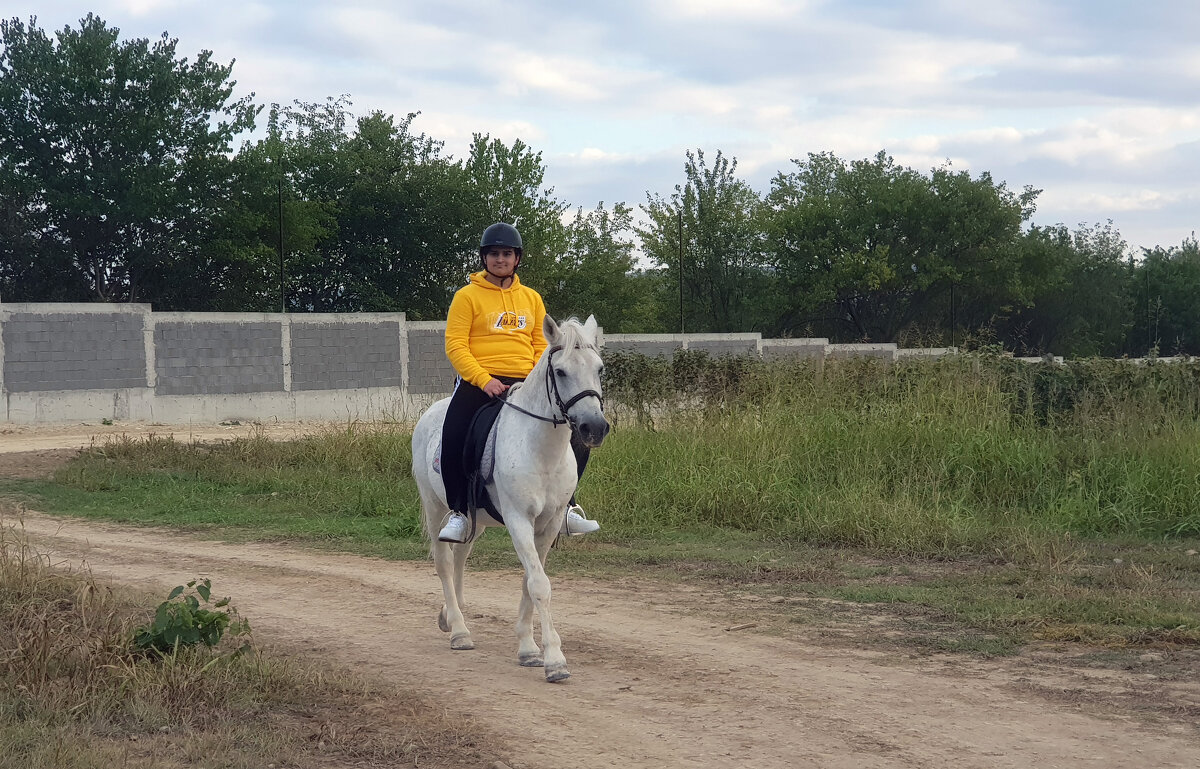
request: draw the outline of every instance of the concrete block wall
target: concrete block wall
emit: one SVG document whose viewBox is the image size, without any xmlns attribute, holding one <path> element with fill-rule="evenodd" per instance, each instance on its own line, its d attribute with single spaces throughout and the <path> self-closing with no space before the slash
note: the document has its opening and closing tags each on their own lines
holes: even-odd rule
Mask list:
<svg viewBox="0 0 1200 769">
<path fill-rule="evenodd" d="M 761 356 L 761 335 L 754 333 L 730 333 L 728 334 L 696 334 L 684 335 L 684 349 L 702 351 L 713 357 L 730 356 Z"/>
<path fill-rule="evenodd" d="M 291 322 L 291 390 L 330 390 L 375 387 L 402 388 L 404 367 L 402 358 L 397 354 L 400 342 L 400 324 L 396 322 L 353 323 L 343 322 Z"/>
<path fill-rule="evenodd" d="M 83 313 L 62 311 L 36 312 L 18 304 L 3 322 L 4 388 L 12 392 L 33 392 L 52 389 L 65 390 L 88 390 L 144 386 L 146 377 L 146 351 L 143 333 L 143 318 L 149 307 L 135 305 L 127 312 L 116 311 L 112 306 L 98 306 L 97 310 Z"/>
<path fill-rule="evenodd" d="M 25 423 L 74 421 L 139 420 L 173 424 L 231 419 L 254 420 L 415 418 L 430 402 L 451 392 L 456 375 L 444 353 L 444 322 L 409 322 L 403 313 L 321 314 L 237 313 L 153 313 L 149 305 L 59 304 L 0 304 L 0 421 Z M 899 350 L 892 344 L 833 345 L 826 339 L 762 339 L 759 334 L 600 334 L 604 350 L 625 350 L 669 358 L 678 350 L 699 350 L 715 357 L 749 355 L 772 359 L 813 359 L 869 357 L 887 360 L 918 355 L 937 356 L 954 350 Z"/>
<path fill-rule="evenodd" d="M 896 359 L 897 344 L 891 343 L 881 343 L 877 344 L 865 343 L 855 343 L 851 344 L 834 344 L 826 345 L 825 358 L 833 360 L 859 358 L 871 358 L 892 361 Z"/>
<path fill-rule="evenodd" d="M 824 360 L 829 342 L 827 338 L 802 338 L 800 339 L 778 339 L 762 340 L 761 345 L 762 355 L 765 360 L 798 360 L 811 359 Z"/>
<path fill-rule="evenodd" d="M 408 351 L 407 356 L 409 375 L 407 386 L 409 392 L 415 395 L 426 395 L 447 394 L 452 392 L 456 373 L 445 354 L 445 323 L 427 320 L 426 322 L 411 322 L 407 324 Z"/>
<path fill-rule="evenodd" d="M 176 424 L 194 421 L 405 418 L 422 410 L 430 399 L 408 393 L 406 318 L 402 312 L 335 315 L 298 315 L 263 313 L 153 313 L 148 305 L 56 304 L 0 305 L 0 395 L 3 399 L 0 421 L 24 423 L 124 419 Z M 441 372 L 440 387 L 433 387 L 434 375 L 417 376 L 428 392 L 449 393 L 454 378 Z"/>
<path fill-rule="evenodd" d="M 958 353 L 958 347 L 945 347 L 941 348 L 898 348 L 895 354 L 897 360 L 904 359 L 921 359 L 919 358 L 931 359 Z"/>
<path fill-rule="evenodd" d="M 604 334 L 604 349 L 613 351 L 636 352 L 649 357 L 672 358 L 675 350 L 685 349 L 686 335 L 660 334 Z"/>
<path fill-rule="evenodd" d="M 257 322 L 219 321 L 165 320 L 155 322 L 154 335 L 156 381 L 154 393 L 165 395 L 224 395 L 263 392 L 284 391 L 282 323 L 264 320 Z"/>
<path fill-rule="evenodd" d="M 700 350 L 714 357 L 724 356 L 760 355 L 763 341 L 759 333 L 698 334 L 605 334 L 603 336 L 603 348 L 607 351 L 617 350 L 635 352 L 651 357 L 672 357 L 676 350 Z"/>
</svg>

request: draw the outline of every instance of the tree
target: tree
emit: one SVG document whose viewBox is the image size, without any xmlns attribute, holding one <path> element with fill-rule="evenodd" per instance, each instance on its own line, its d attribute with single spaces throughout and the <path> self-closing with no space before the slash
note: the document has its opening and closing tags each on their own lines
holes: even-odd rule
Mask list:
<svg viewBox="0 0 1200 769">
<path fill-rule="evenodd" d="M 1054 353 L 1070 356 L 1120 355 L 1124 349 L 1133 318 L 1130 290 L 1132 272 L 1126 257 L 1126 244 L 1110 223 L 1103 226 L 1082 226 L 1072 233 L 1063 225 L 1031 228 L 1021 239 L 1022 271 L 1024 281 L 1032 286 L 1028 306 L 1017 308 L 1000 323 L 1000 337 L 1007 348 L 1026 355 Z"/>
<path fill-rule="evenodd" d="M 951 293 L 970 296 L 977 315 L 991 316 L 1007 304 L 1027 302 L 1030 287 L 1023 278 L 1016 248 L 1022 223 L 1032 215 L 1038 191 L 1028 188 L 1018 196 L 983 172 L 977 178 L 942 166 L 928 176 L 901 166 L 882 151 L 873 158 L 848 163 L 829 153 L 809 155 L 806 161 L 795 160 L 797 171 L 776 175 L 768 196 L 770 247 L 785 297 L 777 327 L 781 333 L 814 327 L 836 338 L 890 342 L 915 323 L 944 327 Z"/>
<path fill-rule="evenodd" d="M 557 284 L 562 278 L 558 263 L 566 249 L 566 231 L 561 219 L 568 206 L 556 198 L 553 189 L 544 187 L 545 170 L 540 152 L 535 152 L 518 138 L 509 146 L 486 135 L 475 134 L 469 152 L 462 165 L 468 216 L 465 222 L 469 238 L 464 240 L 463 273 L 479 270 L 478 238 L 491 223 L 502 221 L 512 224 L 520 231 L 525 248 L 520 270 L 521 280 L 535 287 Z"/>
<path fill-rule="evenodd" d="M 0 274 L 10 281 L 24 274 L 38 279 L 4 286 L 5 298 L 44 299 L 46 276 L 57 274 L 59 283 L 78 301 L 85 285 L 91 298 L 106 301 L 155 301 L 159 292 L 188 281 L 203 254 L 214 213 L 228 194 L 232 137 L 252 127 L 256 109 L 247 97 L 232 101 L 231 65 L 216 64 L 210 51 L 202 51 L 193 63 L 176 56 L 176 42 L 165 34 L 152 44 L 146 39 L 119 42 L 119 31 L 90 13 L 76 30 L 66 26 L 51 40 L 32 18 L 27 26 L 16 19 L 0 22 L 0 211 L 4 212 L 6 233 L 16 239 L 2 253 L 8 263 Z"/>
<path fill-rule="evenodd" d="M 364 310 L 404 310 L 417 319 L 443 319 L 454 291 L 461 284 L 460 255 L 465 239 L 478 237 L 477 233 L 464 234 L 463 225 L 469 214 L 461 166 L 440 155 L 442 144 L 410 130 L 417 113 L 411 113 L 398 123 L 376 111 L 358 121 L 357 132 L 348 145 L 355 177 L 342 202 L 340 221 L 342 246 L 348 257 L 348 292 Z"/>
<path fill-rule="evenodd" d="M 595 209 L 586 213 L 580 208 L 567 228 L 567 249 L 558 266 L 560 278 L 557 284 L 543 286 L 548 311 L 555 317 L 595 315 L 605 330 L 614 333 L 644 332 L 652 326 L 656 310 L 648 284 L 631 277 L 636 270 L 635 244 L 631 238 L 633 231 L 632 210 L 620 202 L 609 211 L 602 202 Z"/>
<path fill-rule="evenodd" d="M 736 178 L 737 161 L 718 152 L 710 169 L 702 151 L 686 152 L 685 183 L 677 186 L 670 199 L 648 194 L 643 210 L 651 221 L 647 227 L 638 230 L 645 255 L 673 273 L 676 285 L 682 288 L 683 319 L 677 303 L 660 296 L 661 307 L 674 308 L 675 328 L 683 327 L 688 332 L 734 332 L 761 329 L 763 315 L 760 300 L 770 289 L 771 277 L 765 266 L 762 200 L 748 184 Z"/>
<path fill-rule="evenodd" d="M 258 242 L 276 244 L 282 235 L 288 309 L 325 312 L 406 311 L 415 319 L 443 317 L 454 288 L 461 284 L 461 255 L 464 248 L 465 186 L 461 167 L 440 155 L 442 144 L 412 130 L 416 112 L 399 121 L 378 111 L 355 119 L 347 96 L 315 104 L 299 102 L 289 108 L 271 107 L 266 138 L 240 152 L 239 159 L 253 171 L 251 175 Z M 279 289 L 272 292 L 279 307 Z"/>
<path fill-rule="evenodd" d="M 1138 353 L 1154 351 L 1166 355 L 1200 355 L 1200 246 L 1194 236 L 1184 240 L 1180 247 L 1143 249 L 1143 258 L 1133 271 L 1132 284 L 1134 322 L 1130 338 L 1130 350 Z"/>
</svg>

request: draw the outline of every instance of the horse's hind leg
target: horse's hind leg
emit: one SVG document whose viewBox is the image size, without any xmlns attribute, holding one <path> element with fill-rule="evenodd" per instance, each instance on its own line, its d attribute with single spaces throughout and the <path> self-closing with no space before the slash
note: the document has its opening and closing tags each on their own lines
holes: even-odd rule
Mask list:
<svg viewBox="0 0 1200 769">
<path fill-rule="evenodd" d="M 544 659 L 541 649 L 533 639 L 533 603 L 523 582 L 523 588 L 516 626 L 516 631 L 518 638 L 518 661 L 521 666 L 532 667 L 539 667 L 544 666 Z"/>
<path fill-rule="evenodd" d="M 475 647 L 461 609 L 460 596 L 462 581 L 462 570 L 471 544 L 458 545 L 459 552 L 455 552 L 449 543 L 435 541 L 431 548 L 434 562 L 443 588 L 444 604 L 439 614 L 438 623 L 441 630 L 451 633 L 451 648 L 455 650 L 469 650 Z"/>
<path fill-rule="evenodd" d="M 518 640 L 518 661 L 521 666 L 532 667 L 540 667 L 544 665 L 544 660 L 541 649 L 533 638 L 533 617 L 534 605 L 529 593 L 527 580 L 522 580 L 522 593 L 516 625 L 516 633 Z"/>
</svg>

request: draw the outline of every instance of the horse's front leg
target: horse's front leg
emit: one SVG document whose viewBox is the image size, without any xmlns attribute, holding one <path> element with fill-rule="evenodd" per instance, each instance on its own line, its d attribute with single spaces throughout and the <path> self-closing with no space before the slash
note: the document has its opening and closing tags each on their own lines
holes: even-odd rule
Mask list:
<svg viewBox="0 0 1200 769">
<path fill-rule="evenodd" d="M 551 614 L 551 586 L 543 567 L 551 539 L 543 544 L 535 535 L 530 520 L 523 518 L 508 522 L 509 533 L 518 557 L 521 561 L 525 571 L 525 576 L 521 604 L 518 615 L 517 630 L 519 643 L 518 652 L 519 661 L 524 665 L 537 665 L 538 653 L 532 634 L 532 608 L 536 608 L 541 624 L 543 653 L 541 657 L 545 668 L 545 677 L 548 682 L 556 682 L 564 680 L 570 676 L 561 647 L 561 639 L 554 627 Z"/>
<path fill-rule="evenodd" d="M 535 641 L 533 635 L 533 621 L 534 603 L 529 593 L 527 580 L 522 580 L 522 594 L 516 626 L 516 632 L 518 639 L 518 663 L 523 666 L 540 667 L 545 664 L 541 649 Z M 535 544 L 540 564 L 544 570 L 549 551 L 555 539 L 557 530 L 548 530 L 535 533 Z"/>
<path fill-rule="evenodd" d="M 443 588 L 444 604 L 439 615 L 439 629 L 451 633 L 451 648 L 455 650 L 468 650 L 476 648 L 466 625 L 461 605 L 462 575 L 466 559 L 471 549 L 471 543 L 461 544 L 452 548 L 450 544 L 435 541 L 432 546 L 433 559 Z"/>
</svg>

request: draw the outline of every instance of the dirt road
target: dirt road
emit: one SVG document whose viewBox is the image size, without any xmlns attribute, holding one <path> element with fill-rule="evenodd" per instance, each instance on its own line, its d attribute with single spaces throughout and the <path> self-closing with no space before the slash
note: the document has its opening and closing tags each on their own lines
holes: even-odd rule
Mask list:
<svg viewBox="0 0 1200 769">
<path fill-rule="evenodd" d="M 499 758 L 515 769 L 589 769 L 597 767 L 847 767 L 1194 767 L 1200 764 L 1200 731 L 1178 720 L 1147 721 L 1119 711 L 1098 713 L 1033 693 L 1022 683 L 1031 670 L 1016 662 L 885 653 L 814 642 L 813 631 L 774 624 L 767 604 L 748 602 L 714 588 L 672 587 L 630 579 L 616 582 L 561 577 L 554 581 L 554 615 L 574 677 L 562 684 L 546 684 L 540 670 L 518 667 L 512 628 L 521 579 L 518 573 L 469 573 L 465 593 L 477 650 L 454 653 L 435 622 L 441 593 L 431 563 L 400 563 L 265 544 L 221 544 L 156 530 L 127 528 L 26 513 L 26 534 L 56 562 L 86 563 L 94 574 L 121 583 L 166 589 L 198 575 L 212 576 L 217 593 L 231 596 L 260 639 L 272 637 L 417 691 L 454 712 L 470 714 L 500 740 Z M 1133 686 L 1115 672 L 1104 686 Z M 735 632 L 726 628 L 758 622 Z"/>
</svg>

